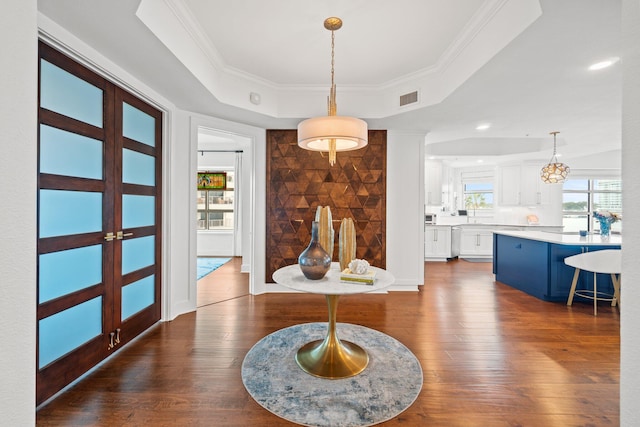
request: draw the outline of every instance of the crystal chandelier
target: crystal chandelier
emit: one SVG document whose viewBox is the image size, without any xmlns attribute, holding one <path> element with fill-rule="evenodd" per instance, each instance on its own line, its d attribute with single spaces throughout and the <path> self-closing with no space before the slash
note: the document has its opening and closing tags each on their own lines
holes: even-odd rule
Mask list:
<svg viewBox="0 0 640 427">
<path fill-rule="evenodd" d="M 361 148 L 367 145 L 367 123 L 360 119 L 352 117 L 336 115 L 337 111 L 336 98 L 336 87 L 334 81 L 334 58 L 335 36 L 334 32 L 342 27 L 342 19 L 335 17 L 329 17 L 324 22 L 324 27 L 331 32 L 331 87 L 328 99 L 328 115 L 307 119 L 299 123 L 297 132 L 298 136 L 298 144 L 301 148 L 312 151 L 329 152 L 329 164 L 334 166 L 336 159 L 336 152 L 353 150 Z"/>
<path fill-rule="evenodd" d="M 540 174 L 543 182 L 552 184 L 556 183 L 560 183 L 564 181 L 567 177 L 570 171 L 569 166 L 563 163 L 558 162 L 557 158 L 556 149 L 556 135 L 561 132 L 555 131 L 550 133 L 554 137 L 553 154 L 548 164 L 544 166 L 541 170 Z"/>
</svg>

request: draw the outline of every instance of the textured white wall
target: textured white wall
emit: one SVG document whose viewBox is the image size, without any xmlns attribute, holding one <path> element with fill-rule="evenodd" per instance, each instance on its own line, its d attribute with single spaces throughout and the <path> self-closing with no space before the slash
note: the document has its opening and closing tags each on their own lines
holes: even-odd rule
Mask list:
<svg viewBox="0 0 640 427">
<path fill-rule="evenodd" d="M 637 402 L 640 395 L 640 332 L 640 264 L 638 260 L 640 253 L 640 169 L 638 165 L 640 156 L 640 0 L 623 0 L 622 16 L 624 44 L 623 61 L 622 150 L 624 154 L 622 162 L 623 181 L 624 239 L 623 247 L 622 292 L 621 299 L 623 303 L 621 310 L 621 398 L 620 402 L 621 418 L 621 427 L 640 427 L 640 407 Z"/>
<path fill-rule="evenodd" d="M 424 168 L 424 133 L 409 133 L 393 131 L 388 131 L 387 138 L 387 209 L 386 237 L 387 253 L 387 269 L 395 276 L 396 280 L 390 290 L 416 290 L 418 285 L 424 284 L 424 200 L 425 189 Z"/>
<path fill-rule="evenodd" d="M 0 336 L 0 365 L 2 372 L 0 383 L 0 412 L 3 426 L 27 426 L 35 424 L 35 382 L 36 290 L 36 209 L 37 73 L 37 13 L 35 0 L 5 2 L 0 19 L 0 37 L 7 42 L 3 44 L 3 59 L 0 71 L 0 92 L 2 96 L 0 103 L 0 199 L 2 203 L 0 210 Z"/>
</svg>

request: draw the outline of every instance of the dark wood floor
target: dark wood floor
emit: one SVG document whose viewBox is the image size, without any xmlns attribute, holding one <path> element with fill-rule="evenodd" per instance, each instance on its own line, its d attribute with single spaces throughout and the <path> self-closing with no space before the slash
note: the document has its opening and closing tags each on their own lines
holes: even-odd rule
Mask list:
<svg viewBox="0 0 640 427">
<path fill-rule="evenodd" d="M 425 285 L 420 292 L 396 292 L 387 294 L 342 296 L 338 312 L 338 321 L 359 324 L 385 332 L 405 344 L 419 358 L 424 374 L 424 386 L 416 402 L 397 418 L 380 425 L 389 426 L 619 426 L 619 312 L 603 303 L 596 318 L 589 303 L 574 303 L 573 307 L 541 301 L 494 281 L 490 263 L 473 263 L 457 260 L 447 263 L 426 263 Z M 223 296 L 218 303 L 203 299 L 197 312 L 180 316 L 176 320 L 156 326 L 141 339 L 129 345 L 85 379 L 38 411 L 37 425 L 147 426 L 286 426 L 291 424 L 266 411 L 249 397 L 241 383 L 240 370 L 244 356 L 254 343 L 272 331 L 303 322 L 324 321 L 327 315 L 324 298 L 318 295 L 286 294 L 246 295 L 246 274 L 225 275 L 225 281 L 243 283 L 231 299 Z M 225 267 L 240 266 L 235 261 L 211 274 L 210 281 L 225 274 Z"/>
</svg>

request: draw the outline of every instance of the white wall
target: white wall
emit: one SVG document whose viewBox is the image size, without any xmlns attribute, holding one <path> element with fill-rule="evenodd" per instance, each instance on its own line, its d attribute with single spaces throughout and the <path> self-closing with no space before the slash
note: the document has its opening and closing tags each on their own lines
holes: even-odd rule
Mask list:
<svg viewBox="0 0 640 427">
<path fill-rule="evenodd" d="M 623 0 L 623 34 L 625 42 L 622 63 L 623 69 L 622 144 L 623 158 L 622 162 L 623 178 L 623 186 L 624 232 L 621 300 L 624 301 L 621 310 L 621 366 L 620 373 L 621 389 L 620 406 L 622 427 L 634 427 L 640 425 L 640 407 L 637 400 L 640 395 L 640 334 L 637 330 L 640 326 L 640 285 L 640 264 L 638 260 L 640 253 L 640 172 L 638 165 L 640 155 L 640 80 L 640 0 Z"/>
<path fill-rule="evenodd" d="M 35 0 L 3 2 L 0 18 L 0 34 L 3 40 L 3 59 L 0 71 L 0 91 L 2 98 L 0 105 L 0 172 L 2 176 L 0 188 L 0 198 L 3 202 L 0 211 L 0 286 L 2 294 L 0 298 L 0 365 L 2 369 L 2 378 L 0 382 L 0 411 L 3 426 L 27 426 L 35 424 L 35 390 L 36 288 L 36 198 L 37 85 L 37 12 Z"/>
<path fill-rule="evenodd" d="M 169 141 L 165 141 L 164 185 L 165 193 L 170 192 L 171 196 L 168 200 L 165 194 L 164 202 L 165 230 L 164 237 L 165 261 L 167 284 L 164 288 L 163 301 L 163 320 L 171 320 L 181 314 L 195 310 L 197 302 L 197 293 L 195 289 L 196 274 L 195 259 L 195 251 L 192 252 L 192 246 L 195 246 L 195 238 L 191 232 L 190 205 L 195 205 L 195 193 L 192 198 L 191 188 L 196 185 L 196 176 L 191 176 L 185 172 L 190 170 L 192 153 L 188 143 L 177 144 L 176 141 L 186 141 L 190 132 L 190 117 L 188 113 L 174 109 L 172 116 L 171 132 Z M 189 286 L 192 281 L 195 286 Z M 166 147 L 172 148 L 169 152 Z M 195 216 L 192 221 L 195 225 Z"/>
<path fill-rule="evenodd" d="M 389 130 L 387 136 L 387 220 L 386 224 L 387 268 L 394 276 L 396 281 L 388 290 L 416 290 L 418 285 L 424 284 L 424 202 L 425 189 L 424 168 L 424 133 L 408 133 Z"/>
</svg>

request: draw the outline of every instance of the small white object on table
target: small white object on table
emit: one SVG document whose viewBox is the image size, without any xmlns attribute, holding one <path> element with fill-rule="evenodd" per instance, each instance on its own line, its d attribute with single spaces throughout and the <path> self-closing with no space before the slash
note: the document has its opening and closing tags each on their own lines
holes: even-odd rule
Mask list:
<svg viewBox="0 0 640 427">
<path fill-rule="evenodd" d="M 366 351 L 356 344 L 346 341 L 339 340 L 336 330 L 336 319 L 338 299 L 340 295 L 365 293 L 383 289 L 394 283 L 395 279 L 393 275 L 385 270 L 375 267 L 368 267 L 375 271 L 375 279 L 373 284 L 355 284 L 340 282 L 340 264 L 334 262 L 326 275 L 321 280 L 310 280 L 304 276 L 298 264 L 291 265 L 278 269 L 272 276 L 275 282 L 294 290 L 310 293 L 326 295 L 329 314 L 328 330 L 325 339 L 308 343 L 297 351 L 296 360 L 301 369 L 310 374 L 318 377 L 334 379 L 350 377 L 359 374 L 367 367 L 369 359 Z"/>
</svg>

